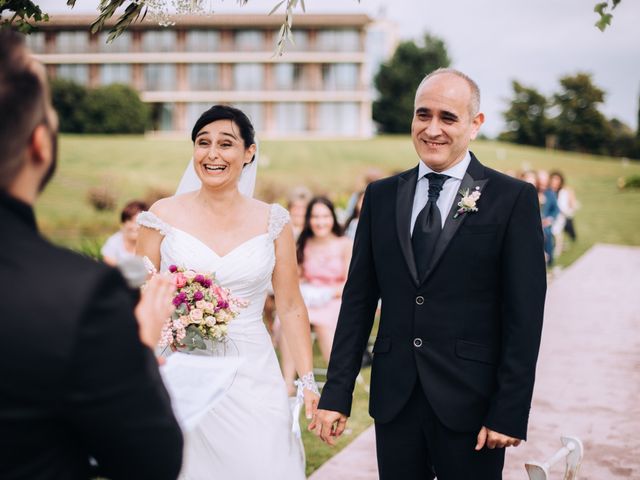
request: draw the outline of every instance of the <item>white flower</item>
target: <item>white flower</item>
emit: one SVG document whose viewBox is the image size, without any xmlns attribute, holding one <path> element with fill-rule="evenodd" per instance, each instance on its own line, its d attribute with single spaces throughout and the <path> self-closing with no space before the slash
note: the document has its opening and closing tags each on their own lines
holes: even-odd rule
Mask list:
<svg viewBox="0 0 640 480">
<path fill-rule="evenodd" d="M 462 197 L 457 206 L 459 207 L 454 216 L 453 217 L 454 219 L 462 214 L 470 212 L 478 212 L 477 201 L 480 199 L 481 193 L 478 187 L 473 191 L 470 194 L 469 189 L 463 190 L 459 192 Z"/>
</svg>

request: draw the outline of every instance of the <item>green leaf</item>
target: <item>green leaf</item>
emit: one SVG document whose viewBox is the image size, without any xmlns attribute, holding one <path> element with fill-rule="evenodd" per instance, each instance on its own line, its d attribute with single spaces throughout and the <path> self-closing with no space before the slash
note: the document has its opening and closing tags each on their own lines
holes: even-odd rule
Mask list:
<svg viewBox="0 0 640 480">
<path fill-rule="evenodd" d="M 275 5 L 269 13 L 268 15 L 271 15 L 277 11 L 285 2 L 285 0 L 281 0 L 278 4 Z"/>
<path fill-rule="evenodd" d="M 612 17 L 613 16 L 609 14 L 606 14 L 602 15 L 600 20 L 595 23 L 595 26 L 603 32 L 604 32 L 609 25 L 610 25 Z"/>
<path fill-rule="evenodd" d="M 598 13 L 599 15 L 604 16 L 605 14 L 605 12 L 604 12 L 608 5 L 608 3 L 606 2 L 599 2 L 601 3 L 597 3 L 594 8 L 594 12 Z"/>
</svg>

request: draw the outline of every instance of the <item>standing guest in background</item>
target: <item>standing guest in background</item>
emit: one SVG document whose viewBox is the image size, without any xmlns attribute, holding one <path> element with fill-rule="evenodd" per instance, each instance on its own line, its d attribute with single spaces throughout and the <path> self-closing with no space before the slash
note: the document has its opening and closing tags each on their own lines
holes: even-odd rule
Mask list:
<svg viewBox="0 0 640 480">
<path fill-rule="evenodd" d="M 574 190 L 565 184 L 564 175 L 558 171 L 552 171 L 550 174 L 550 189 L 556 193 L 559 213 L 552 227 L 555 243 L 555 256 L 562 254 L 564 243 L 564 231 L 568 234 L 572 242 L 575 242 L 577 237 L 575 232 L 574 217 L 575 213 L 579 206 Z"/>
<path fill-rule="evenodd" d="M 355 238 L 355 234 L 357 227 L 363 200 L 364 196 L 364 190 L 358 193 L 359 194 L 352 214 L 345 223 L 345 236 L 353 240 Z"/>
<path fill-rule="evenodd" d="M 548 267 L 553 266 L 555 258 L 554 253 L 554 237 L 552 229 L 554 223 L 560 211 L 558 205 L 556 194 L 549 186 L 549 172 L 540 169 L 537 173 L 537 187 L 541 211 L 541 215 L 544 238 L 544 247 L 546 262 Z"/>
<path fill-rule="evenodd" d="M 336 217 L 334 205 L 327 197 L 315 197 L 310 201 L 306 211 L 304 226 L 297 243 L 297 254 L 301 283 L 301 291 L 308 309 L 309 319 L 323 358 L 328 362 L 340 308 L 342 291 L 346 280 L 352 249 L 352 241 L 344 236 Z M 282 370 L 290 395 L 293 391 L 294 373 L 286 342 L 281 342 Z"/>
<path fill-rule="evenodd" d="M 136 243 L 138 236 L 139 226 L 136 221 L 137 214 L 148 209 L 147 204 L 139 200 L 133 200 L 126 204 L 121 213 L 121 222 L 120 231 L 114 234 L 108 238 L 101 250 L 104 262 L 112 266 L 116 266 L 124 260 L 135 256 Z"/>
<path fill-rule="evenodd" d="M 293 188 L 288 197 L 287 208 L 289 212 L 291 220 L 291 225 L 293 229 L 294 237 L 296 241 L 304 227 L 305 215 L 308 204 L 312 197 L 311 191 L 307 188 L 303 186 Z"/>
<path fill-rule="evenodd" d="M 158 276 L 151 281 L 135 311 L 128 288 L 117 270 L 50 244 L 38 233 L 33 207 L 39 195 L 53 175 L 56 164 L 57 119 L 52 107 L 44 68 L 30 56 L 22 35 L 0 28 L 0 216 L 3 233 L 0 237 L 0 325 L 3 341 L 0 358 L 0 478 L 81 480 L 97 475 L 113 479 L 175 479 L 180 471 L 182 456 L 182 438 L 150 347 L 158 342 L 163 322 L 171 313 L 172 285 L 168 279 Z M 98 471 L 93 471 L 90 458 L 97 460 Z"/>
</svg>

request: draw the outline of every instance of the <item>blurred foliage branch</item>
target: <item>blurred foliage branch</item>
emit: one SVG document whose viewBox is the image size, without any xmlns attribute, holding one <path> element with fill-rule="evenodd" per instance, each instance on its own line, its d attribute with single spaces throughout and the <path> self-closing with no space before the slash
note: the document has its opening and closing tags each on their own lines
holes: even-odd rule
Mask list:
<svg viewBox="0 0 640 480">
<path fill-rule="evenodd" d="M 169 2 L 177 14 L 202 14 L 213 13 L 204 8 L 205 0 L 99 0 L 98 15 L 91 25 L 90 30 L 94 34 L 102 30 L 108 20 L 115 16 L 117 20 L 114 26 L 110 28 L 107 42 L 111 42 L 125 31 L 134 22 L 143 20 L 148 13 L 152 13 L 161 25 L 173 25 L 169 15 L 170 9 Z M 0 26 L 13 28 L 27 34 L 34 30 L 38 22 L 50 20 L 48 14 L 42 12 L 39 6 L 31 0 L 0 0 Z M 287 42 L 293 43 L 292 28 L 295 9 L 299 6 L 304 13 L 306 9 L 304 0 L 280 0 L 268 14 L 272 15 L 284 8 L 284 21 L 280 29 L 276 45 L 275 55 L 281 55 Z M 239 7 L 245 6 L 251 0 L 235 0 Z M 66 4 L 72 9 L 75 5 L 77 0 L 67 0 Z"/>
<path fill-rule="evenodd" d="M 597 28 L 604 32 L 610 24 L 613 17 L 612 11 L 620 4 L 621 0 L 608 0 L 606 1 L 600 2 L 595 5 L 594 10 L 600 17 L 598 21 L 594 24 Z"/>
</svg>

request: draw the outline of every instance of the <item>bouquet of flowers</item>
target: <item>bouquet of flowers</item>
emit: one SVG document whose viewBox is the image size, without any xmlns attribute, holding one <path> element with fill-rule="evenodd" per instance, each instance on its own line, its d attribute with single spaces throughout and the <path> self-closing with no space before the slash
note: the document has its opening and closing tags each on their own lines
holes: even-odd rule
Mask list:
<svg viewBox="0 0 640 480">
<path fill-rule="evenodd" d="M 221 341 L 227 336 L 228 323 L 239 314 L 239 309 L 246 307 L 248 303 L 232 295 L 228 289 L 223 288 L 215 282 L 215 276 L 211 273 L 201 273 L 171 265 L 169 270 L 175 282 L 176 288 L 173 303 L 176 308 L 174 312 L 164 325 L 160 341 L 158 346 L 162 348 L 169 346 L 174 349 L 186 348 L 190 351 L 197 349 L 205 350 L 207 346 L 204 340 Z"/>
</svg>

